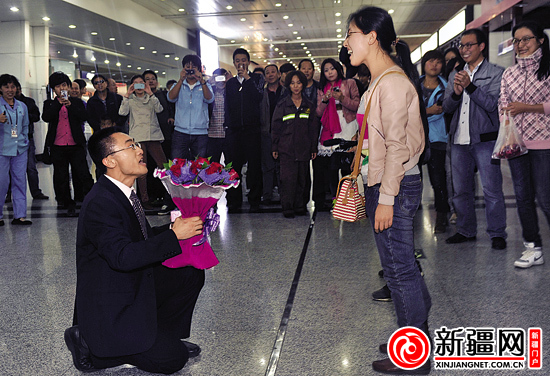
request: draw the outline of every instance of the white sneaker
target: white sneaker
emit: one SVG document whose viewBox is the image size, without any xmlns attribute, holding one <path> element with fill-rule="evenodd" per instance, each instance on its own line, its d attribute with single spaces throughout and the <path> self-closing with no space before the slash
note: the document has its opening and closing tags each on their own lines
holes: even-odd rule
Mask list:
<svg viewBox="0 0 550 376">
<path fill-rule="evenodd" d="M 535 247 L 534 243 L 530 243 L 524 242 L 524 245 L 527 249 L 522 253 L 522 257 L 514 262 L 514 267 L 524 268 L 528 268 L 534 265 L 540 265 L 544 264 L 544 261 L 541 247 Z"/>
</svg>

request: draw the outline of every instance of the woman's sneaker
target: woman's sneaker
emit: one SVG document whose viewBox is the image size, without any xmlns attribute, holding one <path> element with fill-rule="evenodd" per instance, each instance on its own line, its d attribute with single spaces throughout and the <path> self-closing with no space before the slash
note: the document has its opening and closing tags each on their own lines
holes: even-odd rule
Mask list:
<svg viewBox="0 0 550 376">
<path fill-rule="evenodd" d="M 540 265 L 544 264 L 544 261 L 541 247 L 535 247 L 534 243 L 523 242 L 525 247 L 526 247 L 525 251 L 522 253 L 522 257 L 514 262 L 514 267 L 524 268 L 528 268 L 534 265 Z"/>
</svg>

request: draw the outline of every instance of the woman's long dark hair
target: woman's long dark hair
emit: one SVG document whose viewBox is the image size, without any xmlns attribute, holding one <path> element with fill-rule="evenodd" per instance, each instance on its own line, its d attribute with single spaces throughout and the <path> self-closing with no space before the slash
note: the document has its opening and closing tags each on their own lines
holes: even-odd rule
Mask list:
<svg viewBox="0 0 550 376">
<path fill-rule="evenodd" d="M 348 18 L 348 25 L 353 22 L 365 35 L 375 30 L 381 49 L 391 57 L 397 65 L 401 67 L 412 83 L 416 90 L 419 100 L 419 107 L 425 133 L 426 145 L 423 155 L 421 156 L 420 163 L 429 159 L 428 145 L 429 145 L 427 116 L 417 69 L 412 62 L 410 58 L 410 50 L 408 46 L 405 42 L 398 40 L 393 23 L 392 19 L 386 10 L 376 7 L 370 7 L 366 6 L 351 14 Z M 392 57 L 393 47 L 395 48 L 396 55 Z"/>
<path fill-rule="evenodd" d="M 321 65 L 320 86 L 321 90 L 323 90 L 326 85 L 328 81 L 325 75 L 324 70 L 326 64 L 329 63 L 333 66 L 336 70 L 338 74 L 338 78 L 336 79 L 345 79 L 342 65 L 334 59 L 332 58 L 328 58 L 323 61 Z"/>
<path fill-rule="evenodd" d="M 542 56 L 537 73 L 537 77 L 539 81 L 545 80 L 550 74 L 550 54 L 549 39 L 544 30 L 539 24 L 533 21 L 525 21 L 518 24 L 513 28 L 512 33 L 513 38 L 516 31 L 521 28 L 526 28 L 530 30 L 537 39 L 543 39 L 543 42 L 540 47 L 541 48 Z"/>
</svg>

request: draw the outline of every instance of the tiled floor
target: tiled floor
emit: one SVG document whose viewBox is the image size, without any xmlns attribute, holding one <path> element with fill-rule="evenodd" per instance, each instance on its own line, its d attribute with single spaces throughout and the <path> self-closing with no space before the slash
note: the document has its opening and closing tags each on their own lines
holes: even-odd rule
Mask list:
<svg viewBox="0 0 550 376">
<path fill-rule="evenodd" d="M 372 375 L 371 362 L 382 357 L 377 348 L 396 328 L 393 304 L 372 301 L 370 293 L 385 284 L 378 276 L 380 264 L 368 223 L 342 223 L 332 220 L 329 213 L 318 213 L 313 224 L 308 216 L 285 220 L 280 213 L 238 214 L 228 216 L 222 201 L 219 210 L 222 225 L 212 237 L 212 245 L 220 261 L 219 265 L 206 272 L 207 280 L 195 312 L 191 340 L 203 347 L 202 355 L 190 361 L 178 375 L 201 376 L 313 376 Z M 51 167 L 40 165 L 41 185 L 49 201 L 29 202 L 29 216 L 33 223 L 30 227 L 12 227 L 8 220 L 0 232 L 0 375 L 36 375 L 43 376 L 78 375 L 63 341 L 63 331 L 71 324 L 75 286 L 75 237 L 77 220 L 57 211 L 53 198 Z M 430 318 L 430 328 L 483 327 L 540 327 L 549 333 L 550 276 L 545 265 L 521 271 L 513 267 L 513 262 L 522 252 L 522 242 L 507 165 L 503 163 L 508 221 L 508 250 L 491 251 L 490 241 L 484 231 L 485 221 L 482 199 L 478 200 L 479 233 L 477 242 L 449 246 L 443 240 L 454 233 L 452 226 L 446 234 L 433 236 L 434 213 L 431 187 L 425 182 L 424 201 L 416 219 L 416 247 L 422 249 L 425 256 L 421 261 L 433 303 Z M 502 375 L 524 373 L 549 374 L 545 366 L 542 371 L 454 371 L 432 370 L 432 375 Z M 104 375 L 143 375 L 147 373 L 131 368 L 120 368 L 100 372 Z M 546 220 L 540 215 L 544 243 L 550 244 L 550 232 Z M 167 217 L 147 216 L 152 225 L 168 221 Z M 296 288 L 293 304 L 287 305 L 292 286 Z M 5 205 L 4 216 L 11 219 L 11 205 Z M 303 268 L 296 274 L 300 258 L 305 253 Z M 310 227 L 311 240 L 304 252 L 304 245 Z M 542 354 L 548 360 L 549 352 L 546 345 Z M 286 306 L 289 320 L 282 320 Z"/>
</svg>

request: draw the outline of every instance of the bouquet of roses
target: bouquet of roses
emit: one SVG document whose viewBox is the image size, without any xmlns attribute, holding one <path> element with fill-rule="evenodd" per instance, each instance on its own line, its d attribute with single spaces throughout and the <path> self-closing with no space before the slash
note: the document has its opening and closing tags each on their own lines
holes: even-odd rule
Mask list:
<svg viewBox="0 0 550 376">
<path fill-rule="evenodd" d="M 219 262 L 207 240 L 210 233 L 216 230 L 219 223 L 219 215 L 215 213 L 214 206 L 222 196 L 224 191 L 230 188 L 237 187 L 239 183 L 237 172 L 231 168 L 231 162 L 226 167 L 216 162 L 210 162 L 209 158 L 198 158 L 194 160 L 176 159 L 170 161 L 164 165 L 164 169 L 155 169 L 154 176 L 160 179 L 171 196 L 174 203 L 178 208 L 181 214 L 173 214 L 172 219 L 180 215 L 184 217 L 200 216 L 204 223 L 202 234 L 189 239 L 179 241 L 183 253 L 165 261 L 163 265 L 173 269 L 190 265 L 200 269 L 208 269 L 218 264 Z"/>
</svg>

